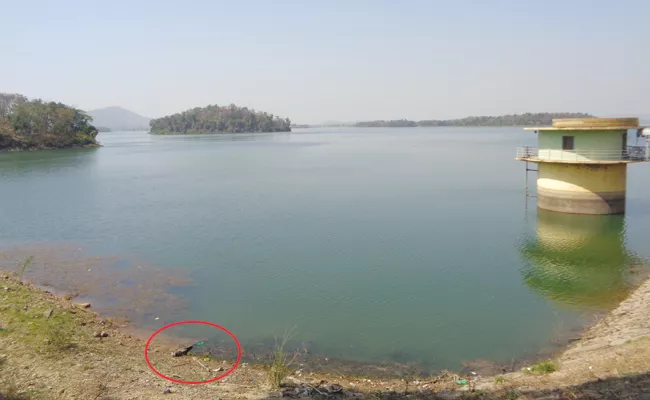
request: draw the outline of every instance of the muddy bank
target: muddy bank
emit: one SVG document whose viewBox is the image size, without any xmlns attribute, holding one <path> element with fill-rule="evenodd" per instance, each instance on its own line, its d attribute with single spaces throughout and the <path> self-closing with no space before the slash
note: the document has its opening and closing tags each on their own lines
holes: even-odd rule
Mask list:
<svg viewBox="0 0 650 400">
<path fill-rule="evenodd" d="M 181 298 L 170 294 L 170 288 L 186 287 L 192 284 L 192 279 L 180 269 L 159 269 L 144 260 L 126 255 L 92 256 L 73 243 L 51 243 L 17 246 L 0 253 L 0 266 L 14 270 L 29 256 L 35 256 L 25 271 L 24 278 L 49 291 L 77 302 L 89 302 L 93 304 L 93 310 L 109 318 L 133 337 L 145 340 L 158 328 L 168 323 L 186 319 L 188 310 L 186 302 Z M 429 376 L 440 374 L 442 369 L 414 362 L 400 362 L 388 360 L 381 362 L 362 362 L 330 355 L 319 350 L 317 344 L 289 341 L 287 350 L 296 354 L 296 367 L 307 374 L 312 373 L 345 376 L 360 376 L 370 379 L 388 379 Z M 581 335 L 578 330 L 551 338 L 543 351 L 531 353 L 523 357 L 513 358 L 503 365 L 484 359 L 466 360 L 458 372 L 462 375 L 473 373 L 483 376 L 516 371 L 541 359 L 552 358 Z M 269 362 L 276 342 L 273 338 L 264 338 L 257 341 L 243 343 L 243 362 L 251 364 L 264 364 Z M 167 344 L 173 347 L 202 340 L 206 342 L 205 351 L 222 360 L 231 361 L 236 358 L 236 351 L 232 346 L 226 347 L 209 337 L 192 338 L 178 337 L 167 338 Z"/>
<path fill-rule="evenodd" d="M 0 393 L 13 393 L 16 398 L 45 399 L 131 399 L 148 398 L 191 399 L 195 398 L 254 399 L 307 396 L 318 398 L 412 398 L 425 399 L 446 398 L 561 399 L 638 399 L 650 392 L 650 280 L 642 285 L 616 309 L 587 330 L 584 336 L 553 361 L 558 371 L 547 373 L 537 372 L 539 368 L 489 376 L 446 372 L 437 376 L 405 376 L 399 379 L 374 379 L 342 374 L 323 374 L 307 371 L 299 366 L 285 381 L 287 385 L 280 389 L 272 387 L 266 370 L 261 366 L 244 363 L 232 374 L 218 383 L 203 385 L 179 385 L 163 380 L 152 372 L 143 360 L 144 341 L 125 332 L 110 320 L 61 297 L 18 282 L 14 278 L 1 276 L 0 284 Z M 177 376 L 206 378 L 217 369 L 230 367 L 229 361 L 189 356 L 178 359 L 168 353 L 175 348 L 165 343 L 152 345 L 151 354 L 157 367 Z"/>
</svg>

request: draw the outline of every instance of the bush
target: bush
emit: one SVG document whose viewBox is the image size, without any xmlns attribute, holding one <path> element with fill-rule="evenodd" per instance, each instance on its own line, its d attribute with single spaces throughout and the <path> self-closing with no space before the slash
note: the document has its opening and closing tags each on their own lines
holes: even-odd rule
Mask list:
<svg viewBox="0 0 650 400">
<path fill-rule="evenodd" d="M 558 370 L 557 364 L 551 360 L 548 360 L 537 363 L 525 371 L 529 373 L 546 374 L 554 372 Z"/>
</svg>

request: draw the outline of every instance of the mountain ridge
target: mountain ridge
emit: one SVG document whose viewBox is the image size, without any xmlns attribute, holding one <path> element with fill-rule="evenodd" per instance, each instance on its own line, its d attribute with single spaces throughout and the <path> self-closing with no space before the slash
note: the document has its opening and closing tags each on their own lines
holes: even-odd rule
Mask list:
<svg viewBox="0 0 650 400">
<path fill-rule="evenodd" d="M 119 106 L 112 106 L 108 107 L 86 111 L 93 119 L 93 125 L 108 128 L 112 131 L 129 130 L 149 130 L 149 122 L 151 119 Z"/>
</svg>

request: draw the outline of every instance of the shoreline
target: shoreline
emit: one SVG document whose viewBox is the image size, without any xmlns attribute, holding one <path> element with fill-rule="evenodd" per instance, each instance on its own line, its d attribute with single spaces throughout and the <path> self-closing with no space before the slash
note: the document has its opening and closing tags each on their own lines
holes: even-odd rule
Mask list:
<svg viewBox="0 0 650 400">
<path fill-rule="evenodd" d="M 6 148 L 0 149 L 0 153 L 9 153 L 26 152 L 30 152 L 46 150 L 61 150 L 72 149 L 93 148 L 97 148 L 104 147 L 99 143 L 93 143 L 95 144 L 78 145 L 59 147 L 44 146 L 40 146 L 25 148 Z"/>
<path fill-rule="evenodd" d="M 598 385 L 622 378 L 633 383 L 640 377 L 639 385 L 620 382 L 621 390 L 650 390 L 650 319 L 650 278 L 640 285 L 617 307 L 584 331 L 580 339 L 571 344 L 554 361 L 558 371 L 546 374 L 531 373 L 526 370 L 481 377 L 470 373 L 466 375 L 444 372 L 436 376 L 405 375 L 401 378 L 368 378 L 352 374 L 315 372 L 297 364 L 297 371 L 286 380 L 288 386 L 280 389 L 271 387 L 263 365 L 245 360 L 232 375 L 217 384 L 195 385 L 177 385 L 159 378 L 147 367 L 142 356 L 145 341 L 113 321 L 62 297 L 28 284 L 21 283 L 8 274 L 1 274 L 0 281 L 0 359 L 1 376 L 12 377 L 9 381 L 0 379 L 0 393 L 15 390 L 29 394 L 31 398 L 87 398 L 89 390 L 100 390 L 113 399 L 158 398 L 232 398 L 265 399 L 307 392 L 317 395 L 322 381 L 339 384 L 347 395 L 359 398 L 399 398 L 407 391 L 417 398 L 501 398 L 516 392 L 524 399 L 566 391 L 598 391 Z M 166 368 L 173 368 L 179 374 L 201 374 L 201 368 L 191 362 L 181 368 L 168 354 L 174 347 L 171 342 L 152 345 L 153 359 Z M 51 325 L 55 321 L 68 331 L 75 347 L 57 354 L 56 358 L 49 356 Z M 102 375 L 108 383 L 98 388 L 95 383 Z M 229 366 L 228 361 L 210 360 L 219 365 Z M 458 384 L 457 379 L 465 379 L 468 384 Z M 36 329 L 35 325 L 44 325 L 43 331 Z M 608 396 L 594 398 L 625 398 Z M 163 395 L 168 387 L 171 393 Z M 609 382 L 607 390 L 613 390 Z"/>
</svg>

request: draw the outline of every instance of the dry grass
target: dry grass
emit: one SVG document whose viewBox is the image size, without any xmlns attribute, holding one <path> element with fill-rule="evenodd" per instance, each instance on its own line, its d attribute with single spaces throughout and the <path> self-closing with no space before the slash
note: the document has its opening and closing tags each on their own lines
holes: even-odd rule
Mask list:
<svg viewBox="0 0 650 400">
<path fill-rule="evenodd" d="M 281 342 L 278 343 L 277 340 L 271 363 L 268 367 L 268 377 L 274 387 L 278 388 L 282 386 L 284 380 L 294 372 L 294 368 L 291 366 L 298 356 L 298 353 L 288 354 L 284 349 L 291 335 L 293 328 L 290 331 L 286 332 Z"/>
<path fill-rule="evenodd" d="M 23 262 L 19 267 L 18 271 L 19 281 L 23 281 L 24 272 L 28 266 L 32 263 L 33 257 L 32 255 L 28 256 L 27 256 Z"/>
</svg>

